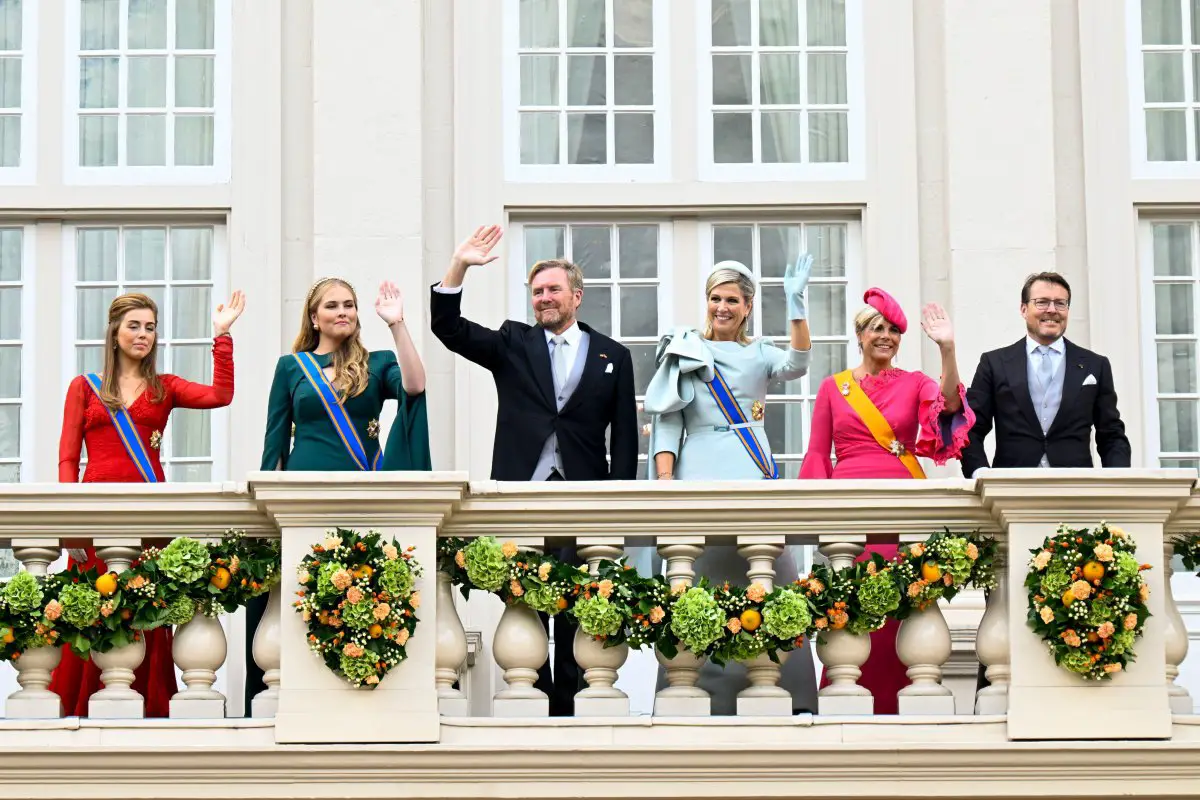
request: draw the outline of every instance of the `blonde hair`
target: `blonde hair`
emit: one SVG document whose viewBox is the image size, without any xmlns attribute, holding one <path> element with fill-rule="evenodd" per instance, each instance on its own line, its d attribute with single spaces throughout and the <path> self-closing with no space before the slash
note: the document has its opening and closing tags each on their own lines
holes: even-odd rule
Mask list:
<svg viewBox="0 0 1200 800">
<path fill-rule="evenodd" d="M 577 265 L 564 259 L 547 259 L 535 263 L 528 272 L 527 283 L 531 286 L 535 276 L 544 271 L 552 269 L 563 269 L 566 273 L 571 291 L 581 291 L 584 287 L 584 276 L 581 268 Z"/>
<path fill-rule="evenodd" d="M 142 293 L 129 293 L 116 297 L 110 305 L 104 347 L 104 361 L 100 397 L 105 406 L 114 411 L 120 411 L 124 406 L 119 387 L 118 353 L 119 349 L 117 335 L 124 318 L 129 312 L 137 310 L 148 310 L 152 312 L 156 328 L 152 344 L 139 365 L 140 378 L 145 381 L 151 401 L 157 403 L 163 401 L 165 390 L 156 369 L 158 309 L 153 299 Z"/>
<path fill-rule="evenodd" d="M 750 312 L 756 292 L 756 288 L 752 280 L 738 270 L 722 268 L 714 271 L 710 274 L 706 283 L 705 292 L 706 298 L 711 295 L 717 286 L 732 283 L 736 285 L 747 304 L 747 314 L 741 323 L 735 336 L 735 340 L 740 344 L 749 344 L 750 340 L 746 333 L 750 318 Z M 706 321 L 706 326 L 703 337 L 711 341 L 713 334 L 712 320 L 710 316 Z"/>
<path fill-rule="evenodd" d="M 357 320 L 357 327 L 332 354 L 332 365 L 334 372 L 333 385 L 341 390 L 339 394 L 341 400 L 360 395 L 366 390 L 369 378 L 368 365 L 369 353 L 360 340 L 361 320 Z M 330 287 L 337 285 L 346 288 L 351 294 L 357 309 L 358 303 L 356 292 L 350 283 L 340 278 L 321 278 L 311 287 L 303 308 L 299 332 L 292 345 L 292 353 L 315 351 L 320 339 L 316 324 L 311 320 L 321 300 Z"/>
<path fill-rule="evenodd" d="M 854 318 L 854 324 L 856 337 L 860 337 L 864 333 L 873 327 L 877 321 L 882 320 L 886 323 L 887 321 L 879 311 L 871 306 L 866 306 L 857 313 Z"/>
</svg>

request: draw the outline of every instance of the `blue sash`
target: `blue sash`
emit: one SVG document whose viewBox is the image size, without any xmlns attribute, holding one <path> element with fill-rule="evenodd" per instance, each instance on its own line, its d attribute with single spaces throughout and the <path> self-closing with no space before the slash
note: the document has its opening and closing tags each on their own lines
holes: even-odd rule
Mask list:
<svg viewBox="0 0 1200 800">
<path fill-rule="evenodd" d="M 772 455 L 763 450 L 740 407 L 718 367 L 713 365 L 714 379 L 707 384 L 715 402 L 744 446 L 749 456 L 767 479 L 775 479 L 779 478 L 778 467 Z"/>
<path fill-rule="evenodd" d="M 151 460 L 137 431 L 127 408 L 122 406 L 119 411 L 114 411 L 106 405 L 104 405 L 109 414 L 127 452 L 145 482 L 152 483 L 158 482 Z M 103 405 L 101 394 L 101 380 L 99 374 L 91 373 L 84 376 L 86 381 Z"/>
<path fill-rule="evenodd" d="M 293 354 L 302 371 L 320 398 L 328 414 L 333 425 L 351 458 L 361 471 L 378 471 L 383 448 L 378 450 L 373 461 L 369 460 L 362 442 L 335 391 L 311 352 L 300 352 Z"/>
</svg>

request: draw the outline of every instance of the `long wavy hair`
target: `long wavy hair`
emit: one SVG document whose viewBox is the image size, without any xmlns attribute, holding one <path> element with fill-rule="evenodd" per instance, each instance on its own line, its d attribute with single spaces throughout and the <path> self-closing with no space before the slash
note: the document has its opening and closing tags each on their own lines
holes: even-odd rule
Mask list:
<svg viewBox="0 0 1200 800">
<path fill-rule="evenodd" d="M 739 271 L 732 269 L 719 269 L 711 273 L 706 283 L 705 292 L 706 301 L 716 287 L 725 284 L 731 283 L 736 284 L 747 306 L 747 312 L 739 327 L 734 340 L 743 345 L 749 344 L 750 340 L 746 332 L 749 322 L 756 290 L 754 283 Z M 713 329 L 712 318 L 707 316 L 704 338 L 711 341 L 713 335 Z"/>
<path fill-rule="evenodd" d="M 368 351 L 360 341 L 361 319 L 357 319 L 355 329 L 332 354 L 332 366 L 334 371 L 333 384 L 338 389 L 341 400 L 360 395 L 366 390 L 369 378 L 368 367 Z M 292 353 L 313 352 L 319 344 L 320 334 L 312 319 L 328 289 L 336 285 L 344 287 L 351 293 L 357 310 L 358 299 L 354 288 L 347 282 L 338 278 L 321 278 L 311 288 L 303 308 L 299 331 L 292 345 Z"/>
<path fill-rule="evenodd" d="M 151 401 L 155 403 L 161 402 L 166 394 L 156 369 L 158 308 L 153 299 L 146 295 L 138 293 L 130 293 L 119 296 L 112 301 L 108 314 L 108 322 L 105 337 L 103 370 L 101 384 L 100 399 L 110 410 L 119 411 L 124 407 L 119 385 L 118 355 L 119 351 L 117 335 L 126 315 L 134 310 L 149 310 L 153 314 L 156 327 L 153 343 L 139 364 L 139 373 L 146 386 Z"/>
</svg>

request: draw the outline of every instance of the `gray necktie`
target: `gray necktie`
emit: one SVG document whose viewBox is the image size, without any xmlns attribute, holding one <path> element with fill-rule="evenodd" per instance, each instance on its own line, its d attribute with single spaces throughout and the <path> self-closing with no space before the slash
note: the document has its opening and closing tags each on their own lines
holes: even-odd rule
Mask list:
<svg viewBox="0 0 1200 800">
<path fill-rule="evenodd" d="M 550 340 L 553 346 L 552 355 L 552 367 L 556 394 L 560 393 L 568 377 L 567 356 L 568 343 L 563 335 L 553 335 Z"/>
<path fill-rule="evenodd" d="M 1037 373 L 1043 392 L 1048 391 L 1054 370 L 1054 366 L 1051 354 L 1051 349 L 1047 346 L 1038 346 L 1037 351 L 1041 356 L 1041 360 L 1038 366 Z"/>
</svg>

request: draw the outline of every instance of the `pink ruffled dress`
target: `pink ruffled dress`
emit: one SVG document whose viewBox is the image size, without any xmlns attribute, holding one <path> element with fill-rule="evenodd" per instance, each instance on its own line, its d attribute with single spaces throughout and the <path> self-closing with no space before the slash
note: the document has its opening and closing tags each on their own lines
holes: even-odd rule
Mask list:
<svg viewBox="0 0 1200 800">
<path fill-rule="evenodd" d="M 945 401 L 937 381 L 921 373 L 891 368 L 860 382 L 861 388 L 886 419 L 896 436 L 909 452 L 933 460 L 937 466 L 960 457 L 976 418 L 967 403 L 965 388 L 959 383 L 958 393 L 963 405 L 959 412 L 945 413 Z M 815 401 L 808 449 L 798 477 L 802 479 L 907 479 L 913 476 L 898 458 L 880 445 L 847 401 L 833 377 L 823 380 Z M 859 682 L 875 696 L 875 714 L 897 713 L 897 692 L 909 683 L 904 665 L 896 655 L 895 640 L 898 623 L 890 622 L 882 629 L 872 634 L 872 651 Z M 889 559 L 896 555 L 895 545 L 869 547 L 863 557 L 874 551 Z M 831 459 L 831 451 L 836 455 L 836 465 Z"/>
</svg>

